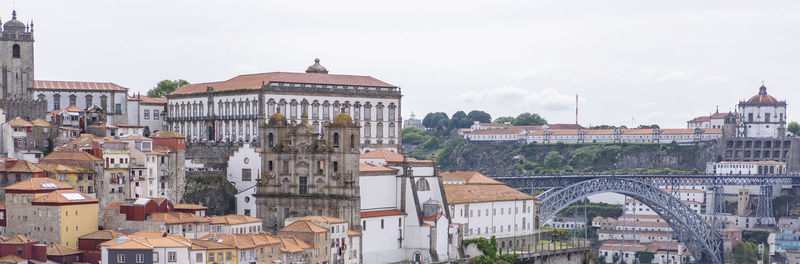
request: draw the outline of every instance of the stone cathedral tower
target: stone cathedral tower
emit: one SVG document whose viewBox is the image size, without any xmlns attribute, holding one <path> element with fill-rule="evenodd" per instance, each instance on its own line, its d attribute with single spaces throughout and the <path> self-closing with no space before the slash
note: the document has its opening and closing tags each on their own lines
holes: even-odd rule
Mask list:
<svg viewBox="0 0 800 264">
<path fill-rule="evenodd" d="M 307 108 L 303 106 L 300 124 L 288 123 L 285 115 L 279 110 L 268 119 L 268 123 L 262 123 L 260 134 L 262 145 L 262 173 L 256 190 L 257 216 L 262 218 L 263 229 L 275 232 L 284 226 L 284 219 L 309 215 L 324 215 L 343 219 L 349 222 L 351 230 L 360 231 L 360 202 L 358 174 L 359 170 L 360 127 L 351 116 L 343 111 L 335 116 L 331 123 L 324 125 L 323 133 L 318 133 L 307 121 Z"/>
<path fill-rule="evenodd" d="M 33 26 L 32 21 L 29 25 L 17 20 L 16 11 L 12 11 L 12 19 L 4 23 L 0 40 L 0 82 L 1 90 L 0 95 L 0 99 L 33 100 L 34 72 L 34 49 Z"/>
</svg>

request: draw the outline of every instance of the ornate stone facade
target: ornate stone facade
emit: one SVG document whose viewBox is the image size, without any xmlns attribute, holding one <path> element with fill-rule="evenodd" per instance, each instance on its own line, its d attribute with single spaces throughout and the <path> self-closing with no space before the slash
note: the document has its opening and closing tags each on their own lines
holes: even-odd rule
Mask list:
<svg viewBox="0 0 800 264">
<path fill-rule="evenodd" d="M 256 190 L 257 216 L 262 218 L 264 230 L 275 232 L 284 226 L 284 219 L 309 215 L 324 215 L 344 219 L 350 224 L 351 230 L 360 230 L 360 215 L 359 172 L 360 126 L 346 113 L 337 114 L 331 123 L 325 125 L 322 135 L 307 121 L 307 113 L 303 111 L 300 123 L 288 122 L 286 116 L 282 114 L 279 107 L 276 113 L 270 116 L 268 123 L 261 122 L 260 137 L 263 144 L 261 174 Z"/>
</svg>

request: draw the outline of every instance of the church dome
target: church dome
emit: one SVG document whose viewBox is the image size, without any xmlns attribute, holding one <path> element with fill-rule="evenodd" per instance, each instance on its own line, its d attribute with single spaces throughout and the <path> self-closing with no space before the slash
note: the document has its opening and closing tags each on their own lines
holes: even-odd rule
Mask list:
<svg viewBox="0 0 800 264">
<path fill-rule="evenodd" d="M 332 124 L 335 125 L 348 125 L 352 124 L 353 118 L 348 114 L 343 111 L 336 115 L 335 114 Z"/>
<path fill-rule="evenodd" d="M 756 104 L 776 104 L 780 102 L 773 96 L 767 94 L 766 89 L 766 88 L 762 83 L 762 85 L 759 89 L 759 93 L 750 98 L 747 102 L 747 103 Z"/>
<path fill-rule="evenodd" d="M 3 24 L 3 28 L 5 32 L 12 33 L 25 32 L 27 27 L 24 23 L 16 19 L 16 11 L 12 11 L 12 19 L 8 21 Z"/>
<path fill-rule="evenodd" d="M 314 59 L 315 63 L 307 68 L 306 73 L 322 73 L 327 74 L 328 72 L 328 70 L 318 62 L 320 62 L 320 59 L 318 58 Z"/>
</svg>

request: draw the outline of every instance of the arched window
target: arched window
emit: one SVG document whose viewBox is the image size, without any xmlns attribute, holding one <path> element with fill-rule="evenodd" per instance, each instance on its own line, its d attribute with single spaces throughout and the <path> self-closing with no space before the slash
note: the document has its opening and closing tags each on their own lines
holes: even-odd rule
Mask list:
<svg viewBox="0 0 800 264">
<path fill-rule="evenodd" d="M 21 57 L 21 53 L 20 46 L 18 44 L 14 44 L 12 48 L 12 57 L 15 58 L 19 58 Z"/>
<path fill-rule="evenodd" d="M 333 138 L 334 143 L 333 143 L 335 148 L 338 148 L 339 146 L 339 135 L 338 133 L 334 133 Z"/>
<path fill-rule="evenodd" d="M 430 186 L 427 180 L 423 178 L 422 178 L 417 181 L 417 190 L 420 191 L 426 191 L 430 190 Z"/>
<path fill-rule="evenodd" d="M 54 110 L 62 109 L 61 108 L 61 104 L 60 100 L 61 98 L 60 94 L 54 94 L 53 97 L 53 104 Z"/>
<path fill-rule="evenodd" d="M 268 145 L 269 147 L 273 147 L 274 145 L 274 135 L 271 133 L 269 133 L 268 136 Z"/>
<path fill-rule="evenodd" d="M 355 145 L 355 139 L 354 135 L 351 134 L 350 139 L 350 148 L 351 150 L 354 149 Z"/>
</svg>

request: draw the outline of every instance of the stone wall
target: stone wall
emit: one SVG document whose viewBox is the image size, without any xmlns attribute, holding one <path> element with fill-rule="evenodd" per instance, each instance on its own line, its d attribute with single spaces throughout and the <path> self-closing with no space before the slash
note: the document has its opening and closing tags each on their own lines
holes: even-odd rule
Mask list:
<svg viewBox="0 0 800 264">
<path fill-rule="evenodd" d="M 185 203 L 199 204 L 208 207 L 208 215 L 215 215 L 236 214 L 236 200 L 235 196 L 237 192 L 234 186 L 228 182 L 223 171 L 186 171 L 186 180 L 187 182 L 182 202 Z"/>
<path fill-rule="evenodd" d="M 38 118 L 45 118 L 47 107 L 47 102 L 44 100 L 24 100 L 4 99 L 0 99 L 0 107 L 6 112 L 7 116 L 6 120 L 10 120 L 18 116 L 23 118 L 27 120 L 32 120 Z"/>
</svg>

